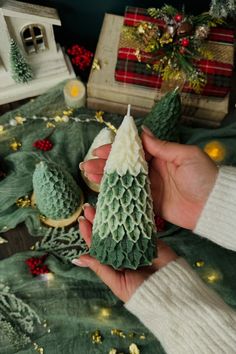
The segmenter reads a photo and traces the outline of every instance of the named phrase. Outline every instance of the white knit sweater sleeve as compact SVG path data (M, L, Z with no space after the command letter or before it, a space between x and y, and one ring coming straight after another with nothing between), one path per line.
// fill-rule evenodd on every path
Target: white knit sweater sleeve
M154 274L140 286L132 297L124 306L141 320L160 341L165 350L169 354L236 354L236 312L228 306L224 302L216 293L206 286L184 259L180 258L178 260L169 264ZM231 167L221 167L216 182L197 224L194 232L211 240L229 249L236 250L236 169Z
M187 263L184 259L180 258L176 261L173 261L159 271L155 273L137 289L135 293L124 306L139 319L160 341L167 354L236 354L236 313L227 305L223 301L215 292L208 288Z
M236 251L236 168L223 166L219 169L219 173L214 187L211 193L201 214L194 231L197 234L207 238L212 241L226 248Z

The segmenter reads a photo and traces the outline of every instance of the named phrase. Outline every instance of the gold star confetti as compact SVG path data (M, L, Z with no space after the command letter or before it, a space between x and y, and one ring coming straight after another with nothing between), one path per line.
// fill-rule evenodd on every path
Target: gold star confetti
M122 330L118 329L112 329L111 332L111 334L122 338L126 338L126 336Z
M195 266L199 268L204 267L205 263L203 260L199 260L195 262Z
M20 149L22 145L20 142L15 139L13 139L9 146L10 146L10 148L14 151L16 151Z
M19 115L20 116L15 116L15 122L16 120L17 124L22 125L23 125L23 124L26 120L27 119L23 117Z
M98 72L101 68L101 67L100 63L98 59L94 59L92 66L92 70L98 70Z
M96 331L92 333L91 337L92 341L93 344L97 344L102 343L103 339L101 334L99 330L96 330Z
M111 350L110 348L109 354L118 354L117 349L113 348Z
M103 123L104 123L104 119L103 118L104 112L102 111L97 111L95 115L95 119L96 118L98 122Z
M61 116L58 115L54 117L54 121L57 122L62 122L63 120Z
M22 208L26 208L31 206L31 201L28 196L23 196L25 197L18 198L16 202L16 204L17 206Z
M95 115L96 120L100 123L103 123L104 124L111 130L116 134L117 130L115 127L116 126L114 126L109 122L104 121L103 117L104 113L103 111L97 111Z
M139 349L135 343L133 343L129 346L129 350L130 354L140 354L140 350Z
M54 124L50 122L49 121L46 125L47 128L55 128L56 127L55 124Z

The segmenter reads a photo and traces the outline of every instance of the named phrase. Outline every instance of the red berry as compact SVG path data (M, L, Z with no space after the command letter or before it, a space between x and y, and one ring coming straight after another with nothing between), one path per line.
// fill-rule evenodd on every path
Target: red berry
M184 47L188 47L190 42L191 41L187 38L183 38L181 41L181 45Z
M44 139L42 140L38 140L33 143L33 146L36 148L40 150L47 151L51 150L53 147L53 146L52 142L48 139Z

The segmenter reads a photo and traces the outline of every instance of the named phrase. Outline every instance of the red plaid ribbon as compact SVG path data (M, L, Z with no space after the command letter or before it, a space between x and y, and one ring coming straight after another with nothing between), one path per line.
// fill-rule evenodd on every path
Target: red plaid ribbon
M137 49L131 48L126 48L119 48L115 74L115 79L122 82L146 86L160 89L163 80L157 74L152 72L146 68L146 63L150 62L153 58L151 54L142 52L141 54L142 58L142 63L139 62L135 53ZM204 95L218 97L224 97L229 93L233 69L233 65L213 60L203 59L195 63L207 76L207 83L202 93ZM124 25L129 26L134 26L142 21L158 23L160 27L164 23L159 20L151 18L148 14L146 9L134 7L127 7L126 10L124 20ZM222 28L214 28L210 30L209 40L218 42L224 44L234 44L234 31ZM193 93L193 91L187 83L183 89L184 92Z

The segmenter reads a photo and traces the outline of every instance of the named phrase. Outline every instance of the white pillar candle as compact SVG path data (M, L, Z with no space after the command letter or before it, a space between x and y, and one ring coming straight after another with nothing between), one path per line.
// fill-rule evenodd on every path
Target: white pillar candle
M64 92L64 97L66 105L71 108L79 108L85 106L86 98L86 92L85 85L80 81L76 79L72 79L74 80L70 80L65 84L63 92Z

